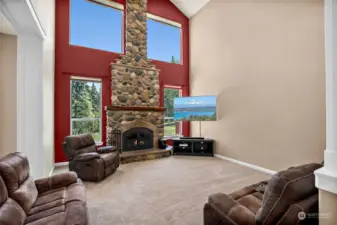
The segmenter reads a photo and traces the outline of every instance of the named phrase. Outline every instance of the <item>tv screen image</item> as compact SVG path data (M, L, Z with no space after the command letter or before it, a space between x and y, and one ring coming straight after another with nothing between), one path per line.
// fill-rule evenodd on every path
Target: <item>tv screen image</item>
M183 97L175 98L174 101L174 120L179 121L183 120L196 121L212 121L216 120L216 96L196 96L194 97Z

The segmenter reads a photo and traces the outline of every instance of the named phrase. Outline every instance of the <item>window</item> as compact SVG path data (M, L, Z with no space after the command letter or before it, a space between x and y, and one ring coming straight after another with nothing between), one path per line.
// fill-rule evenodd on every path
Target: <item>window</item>
M175 122L173 118L174 108L174 98L183 96L182 95L182 93L181 89L177 88L164 88L164 106L166 109L166 114L164 120L164 135L167 136L180 136L182 133L182 122Z
M86 0L70 0L70 44L73 45L108 51L113 52L122 53L123 51L123 12L123 5L114 2L110 0L94 0L90 1Z
M150 14L148 14L147 25L148 32L147 36L148 52L148 58L173 63L182 64L181 55L181 24Z
M101 80L86 80L81 78L77 78L73 77L71 80L71 134L74 135L80 134L88 132L92 133L94 138L97 143L102 143L101 117L101 107L102 109L101 100Z

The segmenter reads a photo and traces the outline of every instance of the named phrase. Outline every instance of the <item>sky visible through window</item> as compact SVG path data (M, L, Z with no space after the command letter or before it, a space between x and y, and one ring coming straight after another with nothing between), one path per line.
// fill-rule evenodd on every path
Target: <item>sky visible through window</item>
M181 29L173 26L169 25L149 19L147 20L148 30L148 42L147 40L148 48L148 58L163 61L170 62L175 61L172 63L181 63L180 55L180 45Z
M113 52L122 53L122 34L123 14L121 11L84 0L71 0L71 4L70 7L71 11L70 16L70 44L80 46Z
M123 53L122 40L123 13L119 10L104 6L84 0L71 0L70 11L70 44L80 46L113 52ZM152 20L148 19L148 58L168 62L181 63L181 54L180 49L181 43L181 29L176 27Z

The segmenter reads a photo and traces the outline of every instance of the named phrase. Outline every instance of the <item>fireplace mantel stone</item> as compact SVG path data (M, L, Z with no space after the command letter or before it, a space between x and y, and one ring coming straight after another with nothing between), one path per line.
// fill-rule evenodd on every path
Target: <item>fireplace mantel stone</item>
M157 111L161 112L162 111L166 111L166 108L162 107L156 107L138 106L107 106L106 105L105 110L110 111Z

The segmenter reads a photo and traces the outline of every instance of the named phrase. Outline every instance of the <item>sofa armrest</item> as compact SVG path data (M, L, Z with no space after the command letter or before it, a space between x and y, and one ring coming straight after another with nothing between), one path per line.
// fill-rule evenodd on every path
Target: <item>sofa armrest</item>
M230 221L235 224L255 224L255 214L250 210L232 198L228 195L222 193L218 193L218 194L211 195L209 198L209 202L208 203L215 212L220 218L220 220L226 221Z
M104 146L102 147L98 147L97 150L98 153L107 153L114 152L116 151L116 147L114 146Z
M77 155L73 158L73 161L84 162L90 161L95 159L99 159L101 155L96 152L91 152L89 153L84 153Z
M67 173L63 173L55 175L49 177L36 180L35 179L35 184L39 194L47 191L69 185L77 182L77 174L74 172L65 172Z

